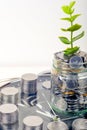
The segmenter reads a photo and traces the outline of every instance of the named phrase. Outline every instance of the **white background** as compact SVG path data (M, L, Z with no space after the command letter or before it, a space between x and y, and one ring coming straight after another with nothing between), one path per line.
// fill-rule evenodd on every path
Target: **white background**
M47 69L51 69L52 59L53 53L62 50L66 48L66 46L61 43L58 38L62 33L60 30L61 27L67 27L67 23L66 25L65 22L60 20L61 17L65 17L65 14L62 12L61 7L63 4L67 4L71 1L69 0L0 0L0 78L4 78L4 77L21 75L22 73L29 72L35 72L37 73L43 70ZM85 0L76 0L75 11L82 14L78 19L76 22L83 25L80 31L85 29L85 37L75 43L79 46L85 51L87 51L87 1Z

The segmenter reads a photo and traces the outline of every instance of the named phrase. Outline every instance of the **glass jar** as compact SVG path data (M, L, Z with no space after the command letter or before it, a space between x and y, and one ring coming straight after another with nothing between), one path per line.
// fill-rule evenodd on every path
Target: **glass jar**
M81 51L76 54L72 56L66 57L68 56L64 56L63 52L59 52L54 54L53 63L51 74L51 104L54 110L58 112L78 112L76 113L83 111L87 111L86 109L87 107L87 53Z

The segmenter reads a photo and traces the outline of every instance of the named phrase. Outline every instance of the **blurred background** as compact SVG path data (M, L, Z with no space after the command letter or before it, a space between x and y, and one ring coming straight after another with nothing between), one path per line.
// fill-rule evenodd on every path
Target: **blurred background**
M51 70L52 61L53 53L60 51L66 48L66 46L61 43L57 37L62 35L62 33L60 29L62 27L66 27L67 25L65 22L60 20L60 18L65 16L61 9L61 5L67 4L72 0L19 0L3 0L1 1L0 2L0 79L5 78L17 76L21 76L24 73L30 73L28 72L39 73L45 70ZM86 4L87 6L87 1L85 0L76 0L75 11L75 13L80 13L82 14L78 19L76 22L83 25L80 31L85 29L85 36L77 42L78 46L80 46L82 50L87 51L87 9Z

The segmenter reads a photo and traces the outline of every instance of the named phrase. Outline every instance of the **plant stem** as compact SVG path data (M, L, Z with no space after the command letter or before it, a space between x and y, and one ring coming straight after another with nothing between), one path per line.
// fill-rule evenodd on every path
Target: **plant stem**
M72 40L73 36L73 32L71 32L71 48L73 48L73 44Z
M73 32L71 30L71 39L70 37L71 41L71 48L73 48ZM71 25L72 27L73 23L71 20ZM72 15L69 16L72 17Z

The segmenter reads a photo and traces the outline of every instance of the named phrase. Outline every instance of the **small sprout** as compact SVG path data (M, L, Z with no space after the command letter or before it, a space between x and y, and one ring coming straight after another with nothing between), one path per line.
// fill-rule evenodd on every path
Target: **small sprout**
M70 5L66 5L62 6L62 11L69 16L67 17L62 18L60 19L66 21L70 23L70 26L67 28L62 28L60 29L64 32L69 32L70 34L70 38L68 38L64 36L59 36L60 41L65 44L70 45L70 48L66 48L64 51L64 54L68 56L72 55L78 51L80 47L76 46L74 47L73 43L78 40L84 36L84 31L83 31L79 34L75 36L73 35L75 31L77 31L83 26L77 23L74 24L74 21L82 14L74 14L75 9L73 8L76 2L74 1L73 1L68 4Z
M58 121L58 116L55 116L53 119L53 121Z

